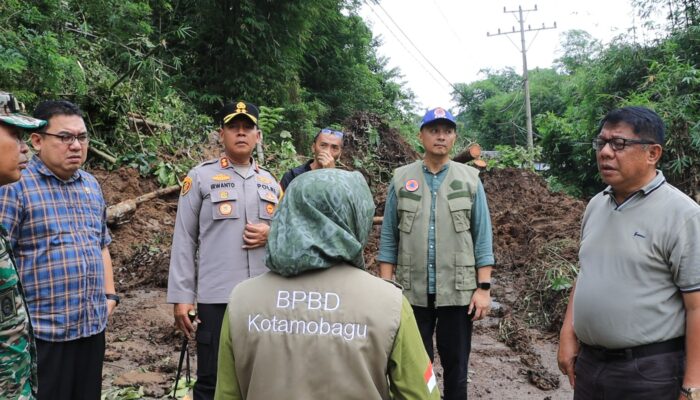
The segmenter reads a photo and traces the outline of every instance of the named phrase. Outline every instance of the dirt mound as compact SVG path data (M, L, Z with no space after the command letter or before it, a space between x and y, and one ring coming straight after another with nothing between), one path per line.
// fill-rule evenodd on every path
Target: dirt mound
M560 193L549 192L545 179L533 172L514 169L495 169L481 174L489 204L494 232L494 249L499 267L514 268L526 267L535 263L540 255L539 250L544 244L563 239L578 241L581 217L586 203ZM575 254L566 254L567 258L575 260Z
M340 162L349 169L359 171L365 176L374 196L377 207L376 215L383 215L384 205L386 197L386 189L395 168L411 163L421 156L406 142L396 129L390 127L385 121L375 114L359 112L347 119L344 123L346 135Z
M177 205L177 194L161 197L140 205L129 220L119 225L109 227L113 239L109 249L113 259L116 288L120 291L130 288L151 287L166 287L167 281L170 249ZM138 171L132 168L121 168L114 171L95 170L91 171L100 183L107 204L112 205L158 189L158 185L154 179L140 177Z
M545 180L534 172L507 169L482 172L481 176L488 199L494 231L494 249L497 265L494 275L493 297L502 305L500 314L501 320L496 336L522 356L522 374L535 386L547 390L559 386L559 379L544 369L533 347L532 326L545 331L558 329L568 291L566 285L553 286L556 279L565 278L576 263L580 219L585 206L583 202L548 190ZM165 304L163 289L167 284L169 257L178 195L174 194L141 204L128 222L111 228L113 241L110 247L114 262L117 291L125 294L126 300L113 319L109 331L111 362L107 369L111 377L116 377L135 364L155 373L173 375L178 345L181 339L172 326L171 307ZM402 137L379 118L362 112L347 120L345 124L347 135L341 163L347 168L361 171L370 184L377 206L377 215L382 215L387 186L394 168L415 161L419 156ZM94 170L109 205L155 190L158 186L153 179L140 177L136 169L121 168L114 171ZM380 229L377 224L364 251L368 268L375 273ZM166 383L161 383L151 390L155 397L164 395ZM213 155L219 151L213 134L210 141Z

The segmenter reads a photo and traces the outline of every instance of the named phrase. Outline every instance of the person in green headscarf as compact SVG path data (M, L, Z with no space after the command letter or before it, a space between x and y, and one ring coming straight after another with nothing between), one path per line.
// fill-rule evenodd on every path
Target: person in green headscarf
M361 174L334 169L322 169L302 174L291 183L273 219L266 249L266 264L270 271L258 277L242 282L233 289L222 328L215 400L248 399L379 399L440 399L430 360L425 350L410 306L396 285L371 275L364 270L363 249L369 235L375 208L370 190Z

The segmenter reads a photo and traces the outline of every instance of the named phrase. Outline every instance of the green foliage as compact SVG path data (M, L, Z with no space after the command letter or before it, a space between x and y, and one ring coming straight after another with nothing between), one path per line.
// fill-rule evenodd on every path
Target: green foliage
M588 65L598 57L603 48L600 41L594 38L586 31L576 29L564 32L561 36L561 49L562 55L554 63L559 71L570 74L583 67Z
M181 377L176 384L174 383L169 393L168 393L161 399L171 399L174 395L176 399L181 399L191 391L196 383L196 379L190 379L188 383L187 377Z
M273 142L266 144L266 149L268 153L265 165L276 178L281 179L282 175L288 170L298 165L297 153L295 147L289 139L289 132L285 131L281 133L283 140L279 143Z
M521 77L512 68L500 71L481 71L486 73L486 79L468 84L457 84L457 90L453 94L461 111L457 118L485 149L490 149L497 145L525 145L527 141L526 121ZM561 112L566 108L561 94L563 83L566 77L550 69L538 69L529 72L532 116L548 112Z
M292 162L297 148L308 149L315 127L339 124L356 110L369 110L398 121L408 120L413 95L404 89L397 71L386 68L386 60L376 56L377 43L358 14L359 3L353 0L304 0L292 2L245 0L233 2L182 0L5 0L0 3L0 89L14 92L31 110L36 103L46 98L65 98L79 104L86 113L86 123L99 149L117 156L120 165L133 165L144 175L154 174L162 184L172 183L177 175L201 159L200 150L214 126L211 118L225 102L241 99L274 106L262 110L261 124L274 159ZM104 163L99 159L89 159L91 163ZM289 137L278 136L285 131Z
M144 398L144 394L143 387L126 387L122 388L116 387L108 389L103 392L101 396L101 400L136 400Z
M540 160L542 153L542 149L537 146L530 152L526 147L518 146L497 145L495 149L498 153L497 157L488 160L488 168L491 169L495 168L500 169L507 168L534 169L534 163Z
M562 183L557 176L549 175L546 179L548 190L555 193L563 193L567 195L572 197L579 198L583 197L583 193L581 188L578 185Z

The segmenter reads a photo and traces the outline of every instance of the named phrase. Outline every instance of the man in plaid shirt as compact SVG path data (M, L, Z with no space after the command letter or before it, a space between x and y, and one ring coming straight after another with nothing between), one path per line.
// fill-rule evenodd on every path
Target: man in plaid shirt
M48 126L31 134L31 142L36 154L30 161L19 182L0 188L0 221L9 232L36 337L38 358L38 399L99 399L101 394L101 379L105 345L105 330L108 318L119 300L115 293L110 253L107 247L111 240L106 224L106 205L99 185L93 176L80 169L86 158L89 137L79 107L67 101L46 101L37 106L33 116L48 121Z

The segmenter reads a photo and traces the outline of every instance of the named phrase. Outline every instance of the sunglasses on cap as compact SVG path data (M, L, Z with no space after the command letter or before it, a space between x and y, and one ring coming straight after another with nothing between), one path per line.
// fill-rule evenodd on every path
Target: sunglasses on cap
M344 133L342 131L338 131L326 128L323 128L325 129L321 129L316 135L315 134L314 141L318 138L320 134L329 134L337 137L342 139L344 137Z

